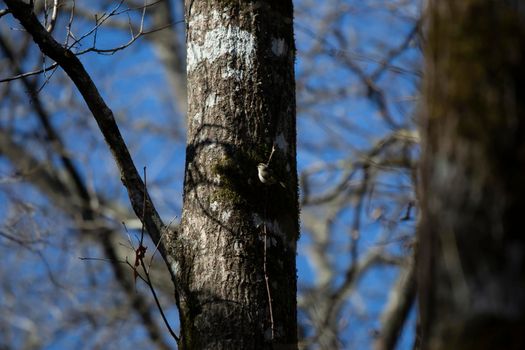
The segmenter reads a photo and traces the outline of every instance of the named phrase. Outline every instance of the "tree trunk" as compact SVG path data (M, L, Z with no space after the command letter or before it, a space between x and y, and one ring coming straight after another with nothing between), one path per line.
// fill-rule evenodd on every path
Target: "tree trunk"
M525 349L525 237L524 233L525 163L525 1L451 0L429 0L430 22L426 54L427 66L425 88L426 116L422 130L423 139L422 184L419 266L419 287L423 349Z
M296 242L299 232L297 191L295 109L293 14L292 1L200 1L186 0L188 97L188 141L186 153L183 212L179 236L171 243L178 262L177 286L181 325L180 348L185 349L242 349L297 348L296 293ZM262 184L258 179L257 164L268 162L273 145L275 149L269 165L286 186Z

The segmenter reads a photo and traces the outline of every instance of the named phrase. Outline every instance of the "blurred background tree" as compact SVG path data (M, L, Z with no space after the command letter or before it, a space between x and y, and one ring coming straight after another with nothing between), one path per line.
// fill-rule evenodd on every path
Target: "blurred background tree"
M525 347L525 240L522 227L525 165L525 107L524 103L525 55L525 28L523 1L496 2L477 0L461 1L429 1L428 37L425 52L425 118L421 129L423 150L420 201L422 221L418 243L420 276L418 280L421 317L422 349L521 349Z
M409 348L413 342L415 285L413 255L416 210L415 187L419 138L416 127L421 69L420 35L421 7L416 0L317 1L295 1L298 162L302 209L298 261L300 349L371 348ZM135 288L132 268L118 261L133 261L141 225L131 210L117 170L95 124L78 93L64 73L43 56L17 22L2 9L0 21L0 77L6 80L0 86L0 248L4 263L0 268L2 294L0 322L0 346L8 349L73 348L77 349L173 348L176 344L166 331L147 287L138 280ZM147 166L148 190L165 222L177 226L181 212L186 120L185 33L183 3L165 0L149 4L143 17L144 2L124 1L58 2L56 20L52 1L34 1L39 17L59 42L76 42L75 51L86 52L79 56L113 110L137 166ZM178 322L170 277L161 259L154 259L151 274L168 319L176 329ZM154 251L152 242L147 242L149 254Z

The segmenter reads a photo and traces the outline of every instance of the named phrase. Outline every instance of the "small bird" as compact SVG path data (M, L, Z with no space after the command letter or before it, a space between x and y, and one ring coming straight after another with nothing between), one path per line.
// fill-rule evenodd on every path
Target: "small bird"
M263 163L259 163L257 167L258 169L258 176L260 181L264 184L268 185L272 185L276 183L277 181L272 171L267 164ZM278 183L284 188L286 188L286 187L283 182L279 181Z

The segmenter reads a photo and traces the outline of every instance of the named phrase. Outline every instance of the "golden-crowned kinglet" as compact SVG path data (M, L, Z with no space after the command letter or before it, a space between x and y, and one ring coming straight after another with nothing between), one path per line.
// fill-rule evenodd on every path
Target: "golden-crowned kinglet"
M264 184L268 185L272 185L276 183L277 181L272 171L267 164L261 163L259 163L257 167L259 180ZM287 188L286 187L283 182L279 181L279 183L283 188Z

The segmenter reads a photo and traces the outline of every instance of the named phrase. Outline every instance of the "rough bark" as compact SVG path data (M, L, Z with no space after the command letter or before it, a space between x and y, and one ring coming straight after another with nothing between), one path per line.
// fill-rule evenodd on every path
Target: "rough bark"
M423 215L420 232L419 287L423 349L525 349L525 237L523 233L523 199L525 195L525 104L525 14L523 1L451 0L436 0L429 3L430 21L426 54L427 61L425 91L427 114L422 130L424 145L421 206Z
M295 243L298 237L298 203L297 196L294 64L293 11L291 1L187 1L186 5L187 33L188 110L188 137L183 210L180 234L172 244L179 263L178 272L181 337L179 344L182 349L244 349L297 348ZM276 149L269 165L286 185L263 185L257 178L257 163L268 161L273 144ZM270 310L264 274L265 234L267 238L266 260L272 305ZM273 315L273 340L270 311Z

